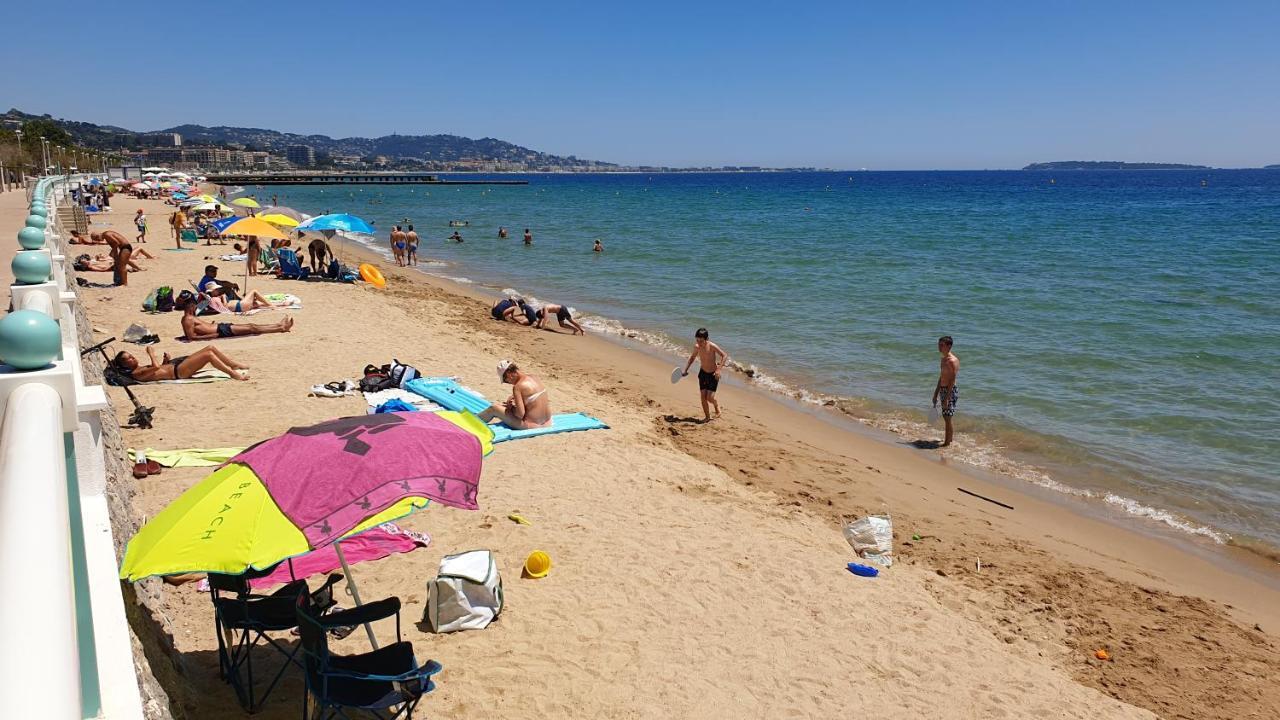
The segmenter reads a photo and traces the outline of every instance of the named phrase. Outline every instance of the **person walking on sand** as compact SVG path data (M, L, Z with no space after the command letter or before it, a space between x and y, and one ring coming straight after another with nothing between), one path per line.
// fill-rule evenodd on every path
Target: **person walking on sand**
M405 234L402 230L400 225L395 225L390 234L390 242L393 252L393 256L397 266L404 266L405 262L404 258L406 246Z
M940 374L932 398L932 406L937 408L941 399L941 413L945 426L945 436L941 447L950 446L953 440L953 417L955 413L955 406L958 401L957 377L960 364L958 357L952 352L953 340L951 336L943 336L938 340L937 347L942 356L940 364Z
M700 367L698 376L701 405L704 412L704 423L714 419L709 409L714 406L716 418L722 414L716 397L722 369L727 365L729 359L726 353L717 345L709 340L709 331L705 328L699 328L695 333L695 347L682 372L682 377L688 375L689 370L695 359L699 359Z
M277 323L268 325L220 323L216 324L201 320L195 314L197 301L192 297L178 307L184 312L181 323L185 338L190 341L264 334L289 332L294 324L292 317L287 317Z
M419 242L419 237L415 230L413 225L409 224L405 234L406 246L406 265L417 265L417 250Z
M136 239L137 242L142 243L146 243L147 223L147 219L142 208L139 208L136 213L134 218L135 226L138 232Z
M524 228L523 241L524 245L529 246L533 245L533 236L529 228Z

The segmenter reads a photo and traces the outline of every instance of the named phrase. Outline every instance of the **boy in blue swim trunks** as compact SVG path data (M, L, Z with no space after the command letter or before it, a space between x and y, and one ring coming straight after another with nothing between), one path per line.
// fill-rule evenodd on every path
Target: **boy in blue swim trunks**
M681 376L687 376L690 368L696 358L700 361L700 367L698 375L701 405L704 412L704 423L713 419L710 408L715 407L715 417L720 417L721 411L716 396L722 368L726 366L729 358L719 346L709 340L709 331L705 328L699 328L695 333L695 347L689 358Z
M945 425L945 437L941 447L947 447L953 442L953 418L958 400L958 389L956 383L959 366L959 358L952 353L953 341L952 336L943 336L938 340L937 347L939 352L943 355L940 365L940 375L933 394L932 401L933 408L938 406L941 399L941 412Z

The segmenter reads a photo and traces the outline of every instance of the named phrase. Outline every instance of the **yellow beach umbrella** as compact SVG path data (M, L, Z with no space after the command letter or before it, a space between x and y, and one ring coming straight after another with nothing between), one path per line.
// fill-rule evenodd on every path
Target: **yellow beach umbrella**
M225 227L220 234L222 235L257 236L285 240L288 236L277 227L256 217L247 217L239 219Z
M196 572L244 573L248 568L263 570L281 561L310 551L312 547L302 530L279 509L265 485L248 465L231 463L214 472L189 490L144 525L129 543L119 576L132 582L149 576ZM407 515L430 504L428 498L416 496L405 498L358 524L346 537Z
M261 207L260 204L251 198L238 198L232 201L233 205L250 208L257 208Z
M281 214L268 214L255 216L259 219L277 226L292 228L298 226L300 223L292 218Z

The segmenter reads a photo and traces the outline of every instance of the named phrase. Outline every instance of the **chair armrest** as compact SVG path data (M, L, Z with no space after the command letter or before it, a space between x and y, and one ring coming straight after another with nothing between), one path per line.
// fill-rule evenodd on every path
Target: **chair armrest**
M326 611L334 605L335 601L333 597L333 587L345 577L339 573L333 573L328 576L324 584L309 594L311 603L317 612L322 613Z
M299 593L306 591L307 587L305 580L294 580L284 585L272 593L268 596L253 596L256 597L270 597L274 598L287 597L291 599L295 599Z
M318 623L325 628L341 627L362 624L398 615L401 605L399 597L391 597L354 608L330 613L317 619Z
M329 677L336 677L363 680L371 680L391 682L406 682L414 680L424 680L442 671L442 667L436 660L429 660L423 665L396 675L382 675L343 669L326 669L323 674Z

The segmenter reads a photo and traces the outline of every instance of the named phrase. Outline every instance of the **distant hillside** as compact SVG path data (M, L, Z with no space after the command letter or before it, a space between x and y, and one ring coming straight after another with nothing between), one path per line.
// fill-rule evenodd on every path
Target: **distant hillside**
M1171 163L1135 163L1108 161L1056 161L1043 163L1033 163L1026 166L1022 170L1154 170L1177 169L1213 169L1207 166Z
M193 124L142 132L118 127L33 115L12 109L2 117L24 121L50 121L68 133L73 141L84 146L106 150L140 149L149 145L146 136L161 133L179 133L185 145L239 145L251 150L266 150L282 155L288 145L303 144L313 146L318 154L356 155L362 157L381 156L429 161L454 161L467 160L517 162L535 166L579 167L584 166L617 167L612 164L552 155L493 138L474 139L455 135L393 135L374 138L355 137L336 139L323 135L302 135L266 129L220 126L208 127Z
M1271 164L1273 165L1268 165L1263 168L1264 169L1274 170L1275 169L1280 169L1280 164Z

